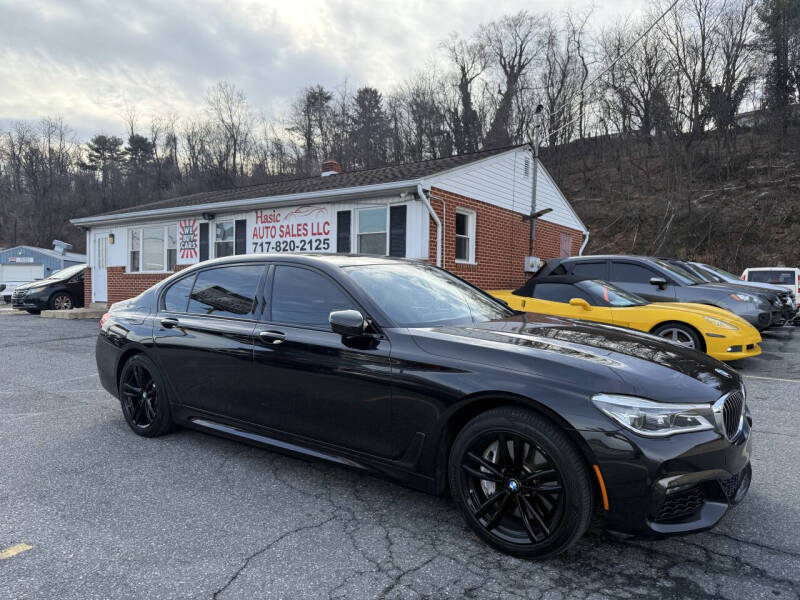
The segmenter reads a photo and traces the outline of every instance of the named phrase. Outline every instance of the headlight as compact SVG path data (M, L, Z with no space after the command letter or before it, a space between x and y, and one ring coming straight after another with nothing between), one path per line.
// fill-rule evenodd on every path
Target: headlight
M703 316L705 320L716 327L723 329L734 330L739 329L734 325L718 319L706 316Z
M27 292L28 293L38 293L43 291L47 288L44 286L39 286L41 287L32 288L28 289Z
M631 396L602 394L592 396L592 401L597 408L627 429L642 436L661 437L675 434L715 429L712 406L708 404L665 404Z
M761 301L759 298L753 295L745 293L735 293L730 295L731 298L736 301L741 302L760 303Z

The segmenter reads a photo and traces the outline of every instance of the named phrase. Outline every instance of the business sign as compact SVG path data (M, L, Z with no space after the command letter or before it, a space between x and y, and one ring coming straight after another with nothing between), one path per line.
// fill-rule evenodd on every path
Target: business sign
M181 220L178 224L178 237L177 260L178 264L193 264L198 262L199 254L199 230L197 220Z
M249 252L255 253L312 252L334 252L333 237L334 233L330 210L325 206L302 206L279 209L256 210L251 231Z
M9 263L34 263L34 257L19 256L8 256Z

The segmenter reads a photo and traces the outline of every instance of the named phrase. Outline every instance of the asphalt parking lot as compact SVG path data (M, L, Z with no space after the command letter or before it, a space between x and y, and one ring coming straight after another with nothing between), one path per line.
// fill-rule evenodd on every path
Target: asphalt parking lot
M0 316L0 599L201 598L594 598L799 598L800 592L800 436L797 429L800 404L800 327L765 333L763 355L738 366L747 377L750 407L754 417L753 482L749 496L712 532L658 542L620 542L607 537L596 527L569 553L545 563L517 560L494 552L469 532L449 499L430 496L332 465L307 462L187 430L149 441L129 432L116 400L100 387L93 360L97 321L64 321L25 316Z

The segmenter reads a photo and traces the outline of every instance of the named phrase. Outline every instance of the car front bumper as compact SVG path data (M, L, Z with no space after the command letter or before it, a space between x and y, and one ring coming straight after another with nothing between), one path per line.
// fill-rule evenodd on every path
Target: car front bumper
M11 300L12 308L23 310L44 310L48 308L48 297L40 297L39 295L30 293L24 294L13 293Z
M613 533L627 537L647 539L706 530L716 525L731 507L743 499L749 489L751 478L750 456L751 448L751 422L748 410L742 430L732 442L714 431L680 434L665 438L644 438L623 430L615 432L582 432L594 454L607 492L608 508L603 513L606 528Z
M722 361L733 361L760 355L762 351L760 344L762 340L761 335L755 330L751 328L747 328L749 332L738 331L724 334L718 333L709 334L705 332L704 337L706 345L706 353L715 358Z

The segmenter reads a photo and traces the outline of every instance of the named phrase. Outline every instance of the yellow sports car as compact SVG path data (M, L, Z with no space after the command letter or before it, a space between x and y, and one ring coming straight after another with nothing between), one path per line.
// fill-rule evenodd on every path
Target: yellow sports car
M491 295L506 302L512 309L612 324L651 333L681 345L703 351L717 359L729 361L760 355L760 333L745 320L724 309L708 305L688 303L651 303L640 297L620 289L607 282L596 280L587 280L572 276L551 276L530 279L525 285L514 291L488 291Z

